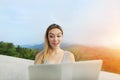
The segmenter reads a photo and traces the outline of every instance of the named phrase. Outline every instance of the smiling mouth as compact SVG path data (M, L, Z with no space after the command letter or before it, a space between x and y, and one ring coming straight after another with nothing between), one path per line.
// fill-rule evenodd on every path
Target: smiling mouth
M54 46L57 46L59 44L57 43L53 43Z

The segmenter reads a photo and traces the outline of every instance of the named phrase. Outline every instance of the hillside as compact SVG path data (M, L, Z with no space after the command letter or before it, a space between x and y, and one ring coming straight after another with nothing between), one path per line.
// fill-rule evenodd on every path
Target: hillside
M74 54L76 61L87 60L102 59L103 61L103 65L102 70L109 71L110 72L119 73L120 75L120 50L114 49L105 48L101 47L90 47L78 45L72 45L66 48L66 49L70 51Z

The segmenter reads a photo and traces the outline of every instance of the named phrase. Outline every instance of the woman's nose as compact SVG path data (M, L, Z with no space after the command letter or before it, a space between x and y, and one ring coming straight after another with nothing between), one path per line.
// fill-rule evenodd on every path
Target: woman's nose
M55 36L54 41L57 41L57 37L56 38Z

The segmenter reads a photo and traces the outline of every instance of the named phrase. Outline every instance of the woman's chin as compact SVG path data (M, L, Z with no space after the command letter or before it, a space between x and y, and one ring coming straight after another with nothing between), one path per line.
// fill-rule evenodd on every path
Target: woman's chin
M59 48L59 46L52 46L53 49L55 49Z

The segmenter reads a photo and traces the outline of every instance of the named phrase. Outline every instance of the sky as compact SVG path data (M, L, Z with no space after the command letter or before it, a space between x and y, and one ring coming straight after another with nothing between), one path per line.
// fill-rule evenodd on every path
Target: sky
M16 45L39 44L44 42L44 35L47 28L50 24L55 23L59 25L63 28L64 33L63 42L66 42L72 44L90 45L93 46L103 46L120 48L120 0L0 0L0 41L8 42L12 42Z

